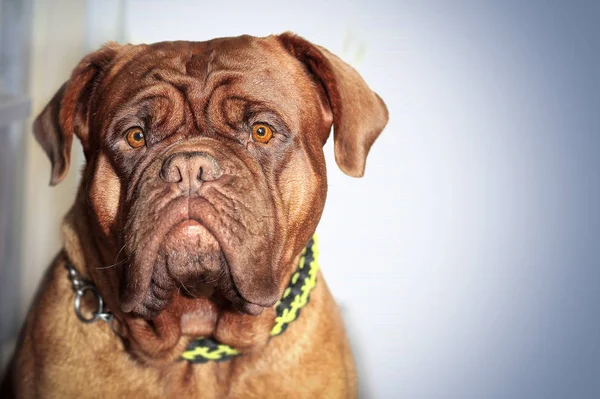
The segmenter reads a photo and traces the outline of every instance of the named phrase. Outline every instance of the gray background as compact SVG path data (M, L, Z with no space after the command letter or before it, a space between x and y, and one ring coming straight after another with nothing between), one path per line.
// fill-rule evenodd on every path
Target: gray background
M34 105L38 111L65 79L77 58L108 40L143 42L178 39L199 40L245 33L264 35L292 30L326 47L356 67L389 106L391 121L372 151L363 180L346 177L335 167L331 142L326 149L329 166L329 198L320 228L322 267L330 288L343 307L359 368L362 396L368 398L600 398L600 289L599 233L600 108L600 2L573 1L418 1L219 1L89 0L61 8L34 0L34 61L42 70L33 73ZM43 269L59 245L56 208L72 202L73 185L46 190L49 167L41 151L29 142L24 262L24 298L27 303ZM65 45L82 36L83 44ZM84 18L77 17L76 5L83 9Z
M185 1L181 13L169 5L132 1L125 15L130 39L137 42L182 38L193 40L242 33L262 35L292 29L351 61L387 103L392 119L371 153L365 178L359 181L342 175L333 162L332 148L328 147L330 189L327 207L321 224L322 268L334 294L344 306L362 377L364 397L520 398L547 397L600 397L600 262L598 257L600 142L600 3L525 1L418 2L316 1L290 3L256 2L223 2L207 6Z

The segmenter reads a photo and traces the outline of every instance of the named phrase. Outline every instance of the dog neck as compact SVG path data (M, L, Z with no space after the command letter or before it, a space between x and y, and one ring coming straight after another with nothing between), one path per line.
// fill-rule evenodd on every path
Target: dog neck
M85 193L80 189L76 202L65 218L62 227L65 255L78 272L95 284L109 311L113 313L115 337L121 339L124 349L143 362L153 364L161 364L178 360L190 341L198 337L214 337L217 341L235 348L241 353L255 352L261 350L269 341L276 316L275 308L267 308L258 316L247 315L221 306L209 298L192 298L179 294L171 302L157 317L147 320L121 311L118 302L118 268L124 265L113 265L118 250L106 240L98 238L99 234L93 231L91 217L86 211ZM289 264L287 276L284 281L288 281L295 268ZM293 260L293 266L299 262L300 253Z

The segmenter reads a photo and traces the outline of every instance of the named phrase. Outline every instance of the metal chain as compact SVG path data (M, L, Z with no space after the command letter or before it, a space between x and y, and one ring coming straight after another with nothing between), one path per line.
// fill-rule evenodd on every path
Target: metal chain
M86 280L81 276L70 262L66 260L65 264L72 287L76 294L74 303L75 313L80 320L85 323L93 323L99 320L103 320L112 326L113 314L109 311L105 310L103 300L95 285L90 281ZM92 317L85 317L81 310L83 296L88 292L91 292L96 300L96 310L92 312Z

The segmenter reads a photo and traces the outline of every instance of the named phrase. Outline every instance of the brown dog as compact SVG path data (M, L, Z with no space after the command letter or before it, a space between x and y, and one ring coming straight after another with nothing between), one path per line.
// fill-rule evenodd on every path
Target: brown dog
M138 46L110 44L84 58L35 122L35 135L53 162L51 184L58 184L68 171L73 133L81 140L87 161L75 204L63 223L64 248L52 264L24 326L17 351L2 389L5 395L27 398L136 398L193 397L212 398L355 397L357 388L352 356L338 310L321 274L301 315L281 335L271 338L273 326L278 319L276 303L298 277L294 273L308 255L300 255L316 229L324 206L327 188L323 148L333 124L336 162L350 176L362 176L369 149L388 121L386 106L353 69L326 50L290 33L262 38L245 36L200 42L169 42ZM209 337L227 357L197 364L180 357L197 337ZM85 318L96 312L100 295L107 310L98 317L111 321L85 324L73 312L74 300L82 296L87 300L79 306ZM81 277L91 281L100 294L87 287L85 296L75 294Z

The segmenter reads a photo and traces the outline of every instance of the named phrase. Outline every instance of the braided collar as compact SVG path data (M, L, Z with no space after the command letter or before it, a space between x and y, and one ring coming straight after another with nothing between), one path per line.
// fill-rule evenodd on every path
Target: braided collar
M292 322L298 318L301 309L306 306L310 298L310 294L316 285L317 272L319 268L318 259L318 242L315 234L310 240L300 256L299 264L281 298L276 305L276 313L275 324L270 333L272 337L282 334ZM104 309L103 299L93 283L82 278L73 266L67 261L65 265L68 271L72 286L76 294L75 301L75 313L80 320L85 323L92 323L98 320L104 320L110 324L113 319L113 314ZM222 344L210 337L198 337L190 342L180 359L192 363L206 363L211 361L222 362L241 355L239 351L228 345ZM97 310L93 312L91 317L85 317L80 310L81 299L90 290L96 298Z

